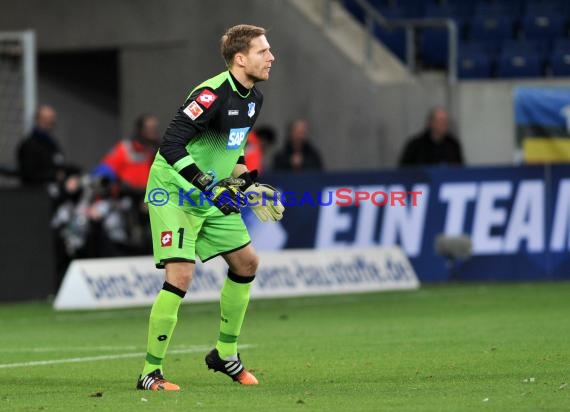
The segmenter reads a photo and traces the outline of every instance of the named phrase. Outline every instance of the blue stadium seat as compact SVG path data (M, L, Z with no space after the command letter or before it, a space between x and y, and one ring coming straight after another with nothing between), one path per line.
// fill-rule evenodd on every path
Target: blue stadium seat
M565 16L559 14L543 13L537 14L529 14L525 15L522 21L522 28L525 38L530 39L542 39L549 40L564 34L566 24L566 20Z
M447 8L452 7L454 15L460 18L465 18L469 17L473 14L475 6L479 0L429 0L423 2L426 3L426 14L431 13L430 9L437 8Z
M551 70L553 76L570 76L570 50L566 51L558 50L554 50L549 59L549 63Z
M419 35L420 51L422 61L425 66L440 68L447 67L448 55L448 34L446 29L441 28L424 28Z
M570 38L564 37L553 40L553 44L552 51L548 59L551 70L553 76L570 76Z
M406 57L406 34L404 28L399 28L389 29L379 26L375 26L374 30L375 36L391 50L400 60L405 61ZM389 19L400 19L405 18L405 10L396 5L384 6L378 7L379 12L385 17Z
M480 1L475 5L474 12L475 16L489 17L494 16L508 16L512 18L516 18L521 14L523 10L522 1L516 1L508 2L510 1L488 3L486 2Z
M458 77L462 79L478 79L491 77L493 73L494 57L489 51L485 44L477 43L471 43L469 44L461 44L459 48L457 66Z
M498 52L500 46L503 40L513 37L513 18L506 15L501 16L497 15L476 15L470 20L469 40L487 44L494 52Z
M501 53L509 53L513 54L516 53L528 54L528 53L537 55L539 58L544 59L547 57L550 51L551 43L549 40L539 39L507 39L502 42L501 47Z
M525 9L524 10L524 14L527 15L554 14L563 15L568 12L568 5L566 0L557 1L555 0L543 1L545 0L527 0Z
M425 0L383 0L384 3L395 5L399 8L403 10L405 17L410 18L420 18L424 16L425 10Z
M568 37L560 37L555 39L554 39L552 43L552 50L555 51L559 50L564 51L569 51L570 49L570 38Z
M419 35L420 53L423 64L427 66L439 68L447 67L448 55L448 34L446 28L424 28ZM428 4L426 11L426 18L450 18L454 20L458 27L458 37L461 38L464 30L464 20L460 18L455 7L451 5L438 5Z
M497 73L499 77L507 77L511 78L522 77L540 77L544 75L544 52L540 47L539 43L533 42L507 40L504 43L497 62Z

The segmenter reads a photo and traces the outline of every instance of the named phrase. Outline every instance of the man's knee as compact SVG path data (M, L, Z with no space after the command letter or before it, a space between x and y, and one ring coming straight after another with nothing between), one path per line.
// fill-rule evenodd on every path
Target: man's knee
M166 264L166 278L167 282L179 289L183 291L187 291L190 285L192 278L194 264L185 262L174 262Z
M247 276L247 277L255 275L257 271L259 263L259 257L254 253L250 253L240 258L237 264L233 265L232 270L237 274L241 276Z
M254 275L257 271L259 264L259 258L257 254L252 254L247 258L246 263L246 271L245 275L249 276Z

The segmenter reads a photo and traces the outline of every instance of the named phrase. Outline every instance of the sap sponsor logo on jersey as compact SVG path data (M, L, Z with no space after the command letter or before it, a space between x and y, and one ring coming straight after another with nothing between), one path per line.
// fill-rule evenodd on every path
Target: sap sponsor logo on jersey
M552 252L570 251L570 179L562 179L554 192L552 201L553 213L552 223L546 221L547 198L544 181L538 180L506 181L496 181L449 183L440 184L436 199L430 199L430 190L437 191L438 187L425 184L414 184L411 190L423 192L415 208L409 205L385 208L377 207L370 202L362 202L359 207L345 208L334 202L326 207L320 207L315 242L317 248L400 244L411 258L421 255L423 247L430 247L434 239L426 238L426 222L429 216L429 225L437 225L436 232L449 235L468 234L473 242L473 255L512 255L525 251L529 253L542 253L547 249ZM372 192L381 190L390 192L406 189L401 185L383 186L359 186L352 189ZM337 193L338 187L329 187L322 189Z
M198 96L196 99L203 106L208 109L213 103L217 98L217 95L215 94L211 91L207 89L204 89Z
M192 101L183 111L185 114L193 120L195 120L203 113L203 109L195 102L197 101Z
M249 126L244 128L234 128L230 130L228 138L227 149L231 150L235 150L239 148L246 137L249 130Z
M239 110L228 110L228 116L235 116L239 115Z

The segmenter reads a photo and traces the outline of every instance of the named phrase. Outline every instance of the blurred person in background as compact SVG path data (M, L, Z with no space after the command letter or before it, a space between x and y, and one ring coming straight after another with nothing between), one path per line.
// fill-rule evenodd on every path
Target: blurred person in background
M445 108L441 107L436 107L428 113L425 129L417 135L410 138L404 149L400 159L400 166L431 165L443 164L458 165L463 165L464 161L460 141L451 133L449 125L449 115Z
M263 166L264 170L268 170L272 168L275 146L277 139L277 134L275 128L269 125L262 125L256 129L256 133L259 138L264 155L263 160Z
M142 114L135 121L132 138L120 140L105 156L92 173L92 178L102 187L107 189L99 192L99 196L93 198L91 208L91 225L88 244L93 246L89 248L91 257L149 254L152 252L150 226L148 218L148 209L144 201L144 196L151 166L160 141L159 125L157 117L152 114ZM102 247L107 244L107 248Z
M291 123L288 129L287 138L283 149L275 156L274 160L273 169L281 171L292 171L319 170L323 170L323 164L318 150L309 142L308 135L308 124L306 120L302 119L297 119Z
M270 126L265 125L255 129L249 133L244 153L246 166L247 166L249 170L257 170L260 175L266 170L272 166L268 164L268 158L275 140L275 130Z
M36 112L34 128L30 134L22 141L17 150L17 162L22 183L28 185L35 185L48 183L63 179L64 156L60 146L57 141L54 135L57 115L55 110L50 105L41 105Z
M158 118L151 114L142 114L136 120L134 126L134 133L130 139L124 139L118 142L104 157L100 163L93 172L93 176L104 176L115 182L119 182L123 185L133 189L137 189L144 192L146 186L151 165L158 148L160 138Z
M246 145L244 149L244 153L245 163L249 170L257 170L259 174L263 174L264 164L264 154L261 141L255 130L248 133Z
M51 226L55 234L56 262L58 276L60 281L69 263L74 259L85 258L116 257L130 254L130 228L126 216L132 208L132 203L124 198L118 197L108 179L79 174L69 170L69 174L61 185L54 186L50 191L58 203L51 221Z
M60 181L51 182L48 186L48 192L53 202L53 213L51 221L51 226L53 233L55 254L56 274L56 291L59 286L64 276L66 269L73 258L77 257L75 252L82 246L86 233L78 233L76 224L77 222L76 204L81 200L83 193L81 178L81 169L74 167L69 167L64 170L64 178Z
M135 122L132 138L119 141L104 157L101 162L90 175L82 175L79 169L66 167L64 181L52 183L49 187L50 194L55 201L56 208L51 223L56 236L56 256L57 272L60 281L71 259L151 254L152 250L150 229L148 221L148 209L143 200L151 164L157 149L160 137L157 118L150 114L142 114Z

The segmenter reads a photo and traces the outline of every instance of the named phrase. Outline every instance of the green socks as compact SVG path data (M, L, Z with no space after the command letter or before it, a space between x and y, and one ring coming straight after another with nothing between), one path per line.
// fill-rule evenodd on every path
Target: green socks
M237 342L243 322L249 301L250 290L255 276L247 277L239 276L228 270L228 274L221 292L220 304L221 310L221 317L219 338L216 345L220 358L226 360L237 356Z
M178 310L184 296L185 292L164 281L163 288L159 293L154 303L150 314L147 353L144 368L141 375L145 376L157 369L162 369L162 364L176 324ZM237 343L249 301L249 293L255 276L245 277L239 276L228 270L228 275L221 292L220 304L221 310L221 318L219 338L216 345L219 355L223 359L237 357Z
M159 293L154 303L150 314L147 353L144 368L141 376L144 376L156 369L162 369L162 361L165 355L173 333L177 320L177 315L179 307L185 294L185 292L166 282L164 282L163 288Z

